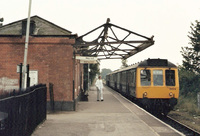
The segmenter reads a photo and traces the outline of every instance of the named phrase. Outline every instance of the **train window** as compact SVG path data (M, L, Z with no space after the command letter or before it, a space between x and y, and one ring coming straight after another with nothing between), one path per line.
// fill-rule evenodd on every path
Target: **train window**
M166 81L166 86L175 86L175 71L173 70L167 70L165 71Z
M154 86L163 86L163 71L161 70L153 70L153 82Z
M149 70L141 70L140 72L141 86L150 86L151 84L151 71Z

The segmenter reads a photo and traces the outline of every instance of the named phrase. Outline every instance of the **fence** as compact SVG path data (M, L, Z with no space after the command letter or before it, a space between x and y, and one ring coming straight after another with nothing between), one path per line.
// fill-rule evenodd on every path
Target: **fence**
M46 94L47 90L46 85L38 85L36 86L30 87L23 91L14 91L5 98L0 98L0 136L27 136L31 135L34 130L40 123L46 119Z

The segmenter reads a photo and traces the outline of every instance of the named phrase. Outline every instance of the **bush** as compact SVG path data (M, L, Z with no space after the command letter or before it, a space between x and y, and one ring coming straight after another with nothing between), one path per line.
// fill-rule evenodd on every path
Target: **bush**
M180 96L178 102L177 106L175 108L180 110L181 111L187 112L192 115L200 115L200 111L197 106L197 95L194 94L196 93L191 93L186 96Z
M200 75L197 75L196 73L189 71L188 71L181 67L179 67L179 75L180 91L180 95L186 96L190 93L193 93L197 95L198 92L200 92Z
M197 102L197 95L199 91L200 93L200 75L198 75L198 74L184 69L183 67L179 66L179 77L180 91L180 95L177 106L175 107L182 111L188 112L189 114L196 115L200 115L200 110L198 109Z

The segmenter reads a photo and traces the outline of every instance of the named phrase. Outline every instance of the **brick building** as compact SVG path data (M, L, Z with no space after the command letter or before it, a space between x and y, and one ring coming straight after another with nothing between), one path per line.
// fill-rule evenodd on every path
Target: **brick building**
M30 71L31 85L36 84L43 83L49 86L49 82L53 84L55 107L56 110L75 110L76 103L81 89L83 88L82 84L83 66L76 60L74 60L73 54L74 50L72 44L76 43L75 42L76 35L71 34L71 32L56 25L42 18L37 16L31 17L30 32L28 54L28 58L27 62L30 66ZM0 27L0 89L2 90L19 89L19 73L16 72L17 64L23 63L24 53L25 38L26 26L26 19L23 19ZM48 102L47 106L49 109L49 92L47 92L48 96L47 97ZM73 78L74 80L74 90L73 87Z

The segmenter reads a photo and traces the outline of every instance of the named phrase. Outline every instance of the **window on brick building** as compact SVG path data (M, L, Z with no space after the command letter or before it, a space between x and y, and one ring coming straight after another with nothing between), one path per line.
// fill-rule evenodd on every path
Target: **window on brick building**
M30 28L29 35L33 35L34 34L35 26L36 28L35 22L36 21L30 21ZM25 21L22 21L22 35L26 35L26 34L27 20L23 20Z

